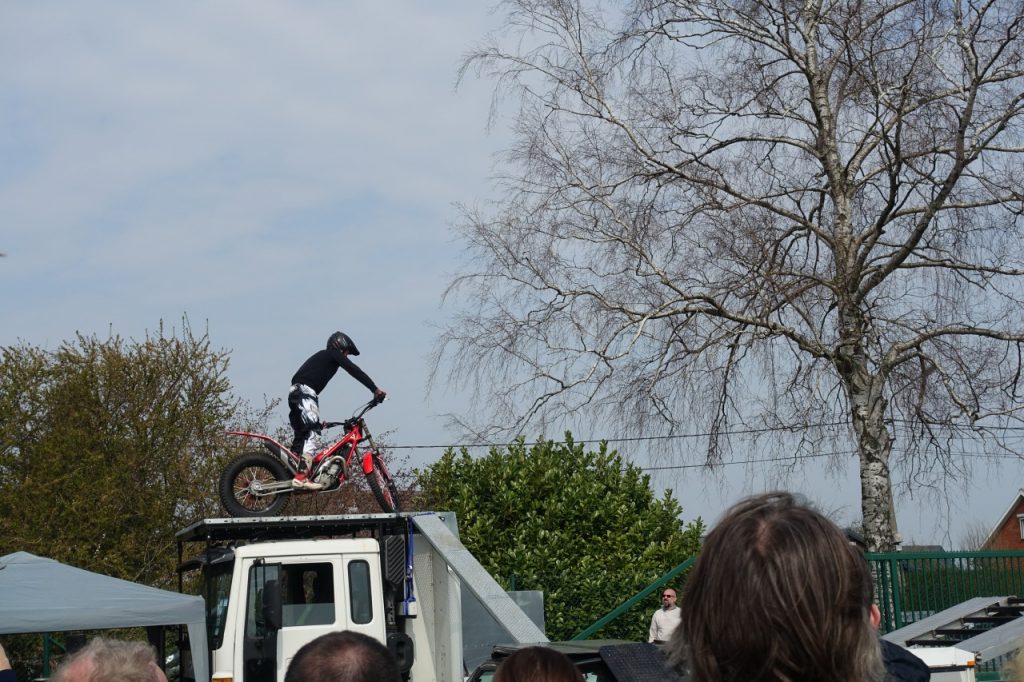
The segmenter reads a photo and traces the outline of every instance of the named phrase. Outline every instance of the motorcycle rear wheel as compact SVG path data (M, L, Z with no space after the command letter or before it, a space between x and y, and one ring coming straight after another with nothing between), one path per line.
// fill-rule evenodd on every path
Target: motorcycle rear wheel
M262 491L265 486L272 483L289 481L292 477L281 462L267 454L259 452L246 452L238 456L225 468L219 480L218 489L220 500L228 514L233 517L248 517L273 516L281 513L287 504L290 496L290 488L272 495Z

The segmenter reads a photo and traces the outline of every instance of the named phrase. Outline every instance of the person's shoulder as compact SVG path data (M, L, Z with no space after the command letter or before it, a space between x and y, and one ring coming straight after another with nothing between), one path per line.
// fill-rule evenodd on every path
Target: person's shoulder
M338 351L330 349L319 349L313 353L307 358L306 363L315 363L322 364L329 363L340 364L339 359L341 355Z
M322 356L326 352L322 349L315 351L308 356L303 363L304 366L310 363L315 361Z
M887 640L881 639L882 656L884 666L891 679L898 682L925 682L930 679L930 669L924 661L905 648Z

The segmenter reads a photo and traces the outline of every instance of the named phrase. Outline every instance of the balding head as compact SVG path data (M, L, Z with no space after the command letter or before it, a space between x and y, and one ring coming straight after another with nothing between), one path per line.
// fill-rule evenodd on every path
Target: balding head
M364 634L351 631L342 631L325 634L308 643L299 650L291 662L286 673L285 682L400 682L398 666L393 654L380 642Z

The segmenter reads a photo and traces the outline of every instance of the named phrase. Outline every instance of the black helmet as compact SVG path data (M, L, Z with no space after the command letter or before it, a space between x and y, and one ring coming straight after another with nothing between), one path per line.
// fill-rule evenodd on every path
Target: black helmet
M355 344L349 336L339 331L337 331L329 337L327 344L327 350L335 349L356 356L360 354Z

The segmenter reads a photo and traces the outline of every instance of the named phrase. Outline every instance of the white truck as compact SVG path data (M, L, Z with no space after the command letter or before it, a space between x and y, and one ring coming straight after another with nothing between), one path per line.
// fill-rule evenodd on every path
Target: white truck
M466 589L484 608L502 633L502 642L546 642L544 634L456 538L454 515L440 513L204 519L177 533L181 581L197 587L207 606L208 661L193 662L194 678L219 682L282 682L289 663L300 647L325 632L347 629L363 632L386 644L397 656L404 678L410 682L462 682L466 673L463 657L462 597Z

